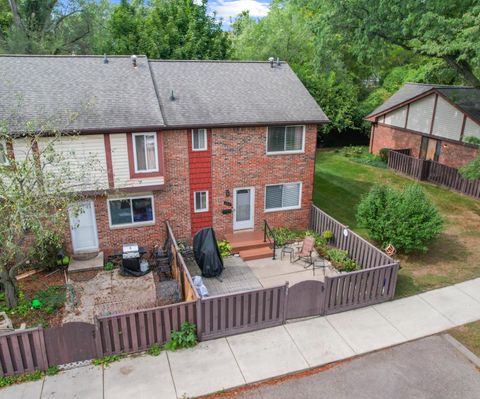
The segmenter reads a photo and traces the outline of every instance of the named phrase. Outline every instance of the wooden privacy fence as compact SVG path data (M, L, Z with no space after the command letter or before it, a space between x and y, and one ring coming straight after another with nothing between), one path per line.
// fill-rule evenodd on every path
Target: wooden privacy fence
M391 150L389 154L388 167L408 176L412 177L417 180L424 180L457 191L461 193L475 198L480 199L480 179L475 180L471 180L463 178L457 169L431 160L426 160L413 157L400 152L396 150Z

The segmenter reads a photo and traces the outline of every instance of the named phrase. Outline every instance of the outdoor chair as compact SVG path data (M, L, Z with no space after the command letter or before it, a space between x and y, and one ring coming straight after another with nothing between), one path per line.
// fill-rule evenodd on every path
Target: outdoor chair
M305 268L307 268L313 265L313 256L312 256L314 249L315 241L314 237L306 236L303 241L302 246L296 257L295 262L299 260L303 260L306 264Z

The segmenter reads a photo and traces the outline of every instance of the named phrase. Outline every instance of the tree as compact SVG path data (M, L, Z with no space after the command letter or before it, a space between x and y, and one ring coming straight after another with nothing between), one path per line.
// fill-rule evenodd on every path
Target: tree
M471 161L466 165L464 167L460 168L460 173L463 177L467 179L472 180L480 179L480 156L479 154L476 158Z
M309 0L311 9L321 10L316 19L318 28L325 34L351 47L358 60L374 63L382 59L393 45L418 55L440 59L462 76L465 83L479 87L480 49L478 45L478 38L480 34L480 6L477 0L447 0L429 1L407 0Z
M5 292L7 306L14 307L17 303L16 274L22 268L27 266L34 267L50 261L48 254L62 246L63 238L68 228L68 210L72 203L83 198L77 192L79 183L95 185L88 172L75 167L75 153L58 153L55 148L57 142L65 137L61 129L56 128L53 119L43 122L27 122L21 129L21 137L15 138L20 148L25 148L25 152L14 157L9 146L13 139L10 131L16 116L13 115L0 123L0 143L7 143L3 148L3 154L8 160L8 165L0 167L0 241L0 282ZM93 156L89 163L94 169L101 166ZM72 212L80 212L74 206ZM72 140L76 137L73 133Z

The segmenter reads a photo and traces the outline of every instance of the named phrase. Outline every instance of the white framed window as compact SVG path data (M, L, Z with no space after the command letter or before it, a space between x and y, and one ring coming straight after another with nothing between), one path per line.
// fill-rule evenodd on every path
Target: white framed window
M6 145L2 143L0 143L0 165L1 165L5 166L9 164L8 158L7 156Z
M133 133L133 143L135 170L136 173L141 173L156 172L159 170L158 163L158 158L157 133Z
M205 129L192 129L192 150L195 151L203 151L207 150L208 145L207 142L207 130Z
M146 196L114 198L108 200L109 219L110 227L115 227L132 226L146 224L152 224L155 222L154 207L154 200L152 195Z
M208 191L197 191L199 192L194 192L194 209L196 213L204 212L208 212Z
M300 153L304 152L305 134L305 125L293 125L291 126L276 126L268 127L267 134L267 154L292 153Z
M301 204L302 182L296 182L294 183L290 183L266 185L265 192L265 212L284 210L297 209L301 208Z

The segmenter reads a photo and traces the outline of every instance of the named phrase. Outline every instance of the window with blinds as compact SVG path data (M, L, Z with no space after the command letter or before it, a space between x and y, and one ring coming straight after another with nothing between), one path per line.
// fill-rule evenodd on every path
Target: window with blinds
M298 126L276 126L268 128L267 147L267 153L287 153L304 152L304 138L305 126L300 125Z
M296 209L300 208L301 194L301 183L285 183L287 184L270 185L266 186L265 195L265 211Z
M148 172L154 172L159 170L158 165L157 138L156 133L134 133L133 136L134 148L135 168L135 172L139 173Z
M193 151L202 151L207 150L207 133L206 129L192 129L192 147Z

